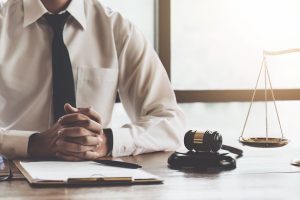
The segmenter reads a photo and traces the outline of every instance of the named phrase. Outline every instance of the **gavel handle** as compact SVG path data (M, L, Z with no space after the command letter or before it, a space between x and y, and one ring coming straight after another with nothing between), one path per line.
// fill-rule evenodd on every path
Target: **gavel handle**
M242 156L243 154L243 150L230 146L226 145L222 145L221 149L228 151L235 154L239 156Z

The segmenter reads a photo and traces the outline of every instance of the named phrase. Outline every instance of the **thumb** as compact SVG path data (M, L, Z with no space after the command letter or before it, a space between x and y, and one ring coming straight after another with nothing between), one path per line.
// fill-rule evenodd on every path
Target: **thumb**
M71 105L72 104L67 103L64 105L64 109L67 114L75 113L79 111L79 110Z

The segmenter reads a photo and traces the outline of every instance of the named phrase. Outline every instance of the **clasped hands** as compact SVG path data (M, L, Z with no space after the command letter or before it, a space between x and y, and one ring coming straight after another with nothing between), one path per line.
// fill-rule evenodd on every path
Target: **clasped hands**
M91 108L73 108L70 104L66 104L64 108L66 112L66 115L62 116L52 127L44 132L35 134L29 138L28 153L32 158L51 158L55 157L64 160L74 161L87 160L93 160L107 155L108 151L107 142L107 138L103 132L100 115Z

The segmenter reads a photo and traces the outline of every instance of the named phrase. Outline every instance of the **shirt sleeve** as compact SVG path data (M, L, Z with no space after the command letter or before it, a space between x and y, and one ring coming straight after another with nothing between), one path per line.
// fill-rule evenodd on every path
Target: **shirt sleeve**
M2 154L9 158L23 158L28 156L27 152L29 137L36 132L27 131L11 130L5 130L0 128L0 154Z
M129 23L125 23L119 31L120 34L118 43L121 45L119 55L119 92L120 98L129 117L132 122L117 129L113 129L113 147L112 156L123 156L134 155L157 151L175 150L182 144L185 127L185 116L177 104L175 95L166 72L161 62L153 48L139 31Z

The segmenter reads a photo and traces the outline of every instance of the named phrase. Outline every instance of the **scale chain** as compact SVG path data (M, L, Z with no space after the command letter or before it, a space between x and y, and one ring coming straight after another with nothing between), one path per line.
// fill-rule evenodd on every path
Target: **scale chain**
M247 124L250 113L254 100L257 90L258 85L262 71L264 66L265 58L264 58L262 62L260 70L256 83L254 91L252 97L250 105L248 111L245 122L243 128L242 133L240 137L243 138L244 132L246 127L246 123Z
M279 116L279 112L278 111L275 97L273 87L271 81L270 74L268 68L267 63L265 60L266 70L268 78L271 91L271 93L275 109L277 117L277 118L279 125L281 133L282 139L284 139L283 131L280 118Z

